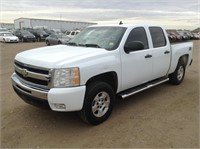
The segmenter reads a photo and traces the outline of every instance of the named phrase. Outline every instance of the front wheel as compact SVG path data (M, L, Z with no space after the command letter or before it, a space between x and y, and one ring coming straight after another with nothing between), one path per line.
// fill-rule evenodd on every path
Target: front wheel
M109 84L102 82L96 82L89 84L87 87L85 99L84 103L83 108L80 112L80 115L81 117L84 121L93 125L97 125L107 120L111 114L113 107L113 106L115 99L115 94L112 88Z
M50 46L50 43L47 39L46 42L47 46Z
M169 75L169 79L170 83L177 85L178 85L183 81L185 74L185 64L183 60L181 59L180 59L177 66L175 71L173 71L175 72Z

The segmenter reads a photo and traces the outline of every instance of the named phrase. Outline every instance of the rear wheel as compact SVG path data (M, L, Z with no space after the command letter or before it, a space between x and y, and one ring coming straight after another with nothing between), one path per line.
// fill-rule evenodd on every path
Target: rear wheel
M169 75L169 79L170 83L177 85L178 85L183 81L185 74L185 64L183 60L181 59L180 59L177 66L175 71L173 71L175 72Z
M106 83L102 82L96 82L89 84L87 87L85 99L82 111L80 113L81 118L86 122L91 124L93 125L97 125L107 120L111 114L113 107L113 106L115 99L115 94L111 86Z
M47 47L48 46L50 46L50 44L48 40L46 40Z

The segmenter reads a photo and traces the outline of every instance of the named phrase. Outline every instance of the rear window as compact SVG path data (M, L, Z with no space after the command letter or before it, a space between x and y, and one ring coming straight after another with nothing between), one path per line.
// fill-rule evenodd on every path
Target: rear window
M153 46L154 48L161 47L165 46L166 44L166 39L163 31L162 28L158 27L149 27L150 33L152 38Z

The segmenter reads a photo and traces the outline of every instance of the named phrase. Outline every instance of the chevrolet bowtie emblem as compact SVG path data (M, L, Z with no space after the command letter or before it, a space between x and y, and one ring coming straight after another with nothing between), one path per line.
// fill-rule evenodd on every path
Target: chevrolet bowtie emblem
M25 77L29 76L28 75L28 71L26 69L22 69L21 72L21 74Z

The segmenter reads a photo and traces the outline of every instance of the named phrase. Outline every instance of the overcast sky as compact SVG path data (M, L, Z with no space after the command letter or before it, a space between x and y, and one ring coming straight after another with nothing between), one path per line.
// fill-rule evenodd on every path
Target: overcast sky
M140 22L163 25L166 28L173 28L194 29L200 26L200 0L44 0L0 0L1 6L0 10L1 12L1 22L13 23L13 20L22 17L46 19L66 20L71 21L82 21L100 23L98 24L118 23L122 20L125 23L131 23Z

